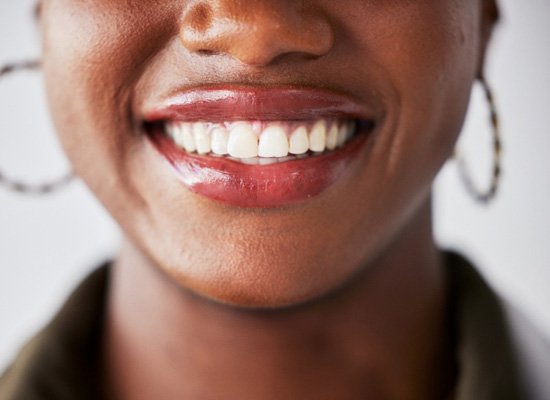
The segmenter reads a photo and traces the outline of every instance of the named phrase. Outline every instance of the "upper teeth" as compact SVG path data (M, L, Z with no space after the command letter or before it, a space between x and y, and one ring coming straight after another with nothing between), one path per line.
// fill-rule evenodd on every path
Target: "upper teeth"
M281 158L289 155L301 155L309 151L320 152L327 150L333 150L343 145L352 137L355 130L355 123L351 121L335 121L320 120L312 122L290 121L283 122L277 121L270 122L244 121L221 123L197 122L171 122L167 124L167 132L177 145L192 153L205 154L227 155L240 159L249 159L257 157L272 158Z

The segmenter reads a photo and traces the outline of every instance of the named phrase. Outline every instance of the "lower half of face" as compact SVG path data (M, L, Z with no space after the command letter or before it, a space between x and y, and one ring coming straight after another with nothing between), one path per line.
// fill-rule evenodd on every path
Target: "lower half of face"
M52 113L63 144L77 172L98 197L145 256L181 286L218 301L243 306L285 306L321 298L358 274L408 226L428 199L431 181L450 153L461 126L478 63L481 31L478 1L429 0L384 2L351 0L341 4L327 0L307 2L257 1L245 7L233 1L180 1L125 3L105 0L62 2L43 2L44 66Z

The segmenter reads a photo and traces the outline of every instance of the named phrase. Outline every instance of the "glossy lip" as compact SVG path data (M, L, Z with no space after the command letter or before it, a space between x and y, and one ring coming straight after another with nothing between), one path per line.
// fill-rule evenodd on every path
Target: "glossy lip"
M287 87L270 87L213 86L205 88L197 88L176 93L161 101L160 104L151 106L145 113L145 120L153 122L162 120L183 121L197 121L218 122L244 120L314 120L322 118L333 119L377 120L379 116L379 110L373 105L368 106L362 105L345 95L323 89L291 86Z
M216 87L185 91L175 94L147 113L145 120L149 138L162 156L167 160L179 179L193 192L211 199L235 206L253 208L269 208L282 207L304 202L322 193L342 177L356 158L369 135L359 134L339 149L304 158L268 165L248 165L223 157L191 154L180 148L165 134L163 124L168 121L196 121L219 122L243 120L250 121L287 120L348 119L360 120L363 133L370 133L378 120L374 109L369 110L346 96L328 91L308 88L267 88Z

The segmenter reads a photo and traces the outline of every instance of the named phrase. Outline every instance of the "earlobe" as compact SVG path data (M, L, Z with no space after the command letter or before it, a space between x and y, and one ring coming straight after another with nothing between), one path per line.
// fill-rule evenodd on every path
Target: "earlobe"
M486 55L494 29L500 18L500 10L496 0L481 0L481 16L480 49L480 54L477 75L478 79L484 78L484 68Z
M482 29L484 40L488 42L493 31L500 18L500 13L498 5L496 0L483 0L482 19Z

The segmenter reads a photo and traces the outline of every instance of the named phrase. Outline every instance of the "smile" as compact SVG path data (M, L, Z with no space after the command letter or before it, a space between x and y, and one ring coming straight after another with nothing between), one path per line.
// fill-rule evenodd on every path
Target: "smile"
M322 193L342 177L375 127L376 116L345 96L315 89L279 88L273 89L216 88L208 90L190 91L170 98L159 107L148 113L145 126L151 141L182 183L193 192L208 198L234 206L268 208L285 206L303 202Z
M241 121L220 123L200 122L191 123L187 122L171 122L166 125L166 134L174 141L175 145L190 153L218 156L226 156L235 161L255 165L267 165L322 153L340 148L353 137L356 130L354 121L327 121L322 119L317 121Z

